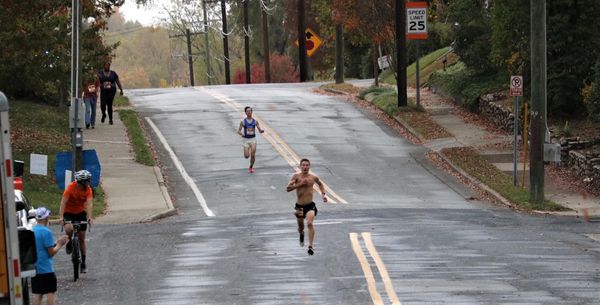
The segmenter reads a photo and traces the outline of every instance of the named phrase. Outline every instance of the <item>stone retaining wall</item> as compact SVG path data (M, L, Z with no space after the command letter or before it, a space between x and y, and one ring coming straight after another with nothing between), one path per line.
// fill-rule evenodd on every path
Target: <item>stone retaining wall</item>
M489 120L493 121L495 125L500 127L504 130L512 133L514 130L514 117L513 112L509 109L508 109L495 102L504 98L504 96L499 94L488 94L481 97L480 98L479 106L478 110L482 115L486 116Z
M589 141L582 141L576 138L561 139L561 160L564 160L563 165L568 167L573 172L595 188L600 190L600 148L593 146Z
M600 145L594 145L587 141L582 141L577 138L571 138L561 139L553 138L551 142L561 144L561 165L567 167L577 175L583 179L595 189L600 189ZM505 94L498 93L487 94L480 97L478 111L482 115L504 130L512 133L514 130L514 122L512 109L508 109L497 103L497 101L507 98ZM451 100L454 99L438 88L434 88L437 93L442 95ZM522 125L521 119L518 125Z

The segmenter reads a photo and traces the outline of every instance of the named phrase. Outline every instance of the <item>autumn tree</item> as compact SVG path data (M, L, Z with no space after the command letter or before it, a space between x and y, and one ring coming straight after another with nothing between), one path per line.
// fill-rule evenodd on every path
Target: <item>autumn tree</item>
M48 0L44 1L30 0L1 0L0 24L4 25L0 29L0 85L0 89L10 96L31 98L51 104L58 104L66 101L70 91L70 55L71 51L70 24L71 19L70 10L70 3L60 0ZM109 55L115 46L105 45L100 35L106 24L105 19L112 14L113 7L120 5L123 1L105 0L83 0L82 7L83 23L81 41L81 58L84 71L97 66Z

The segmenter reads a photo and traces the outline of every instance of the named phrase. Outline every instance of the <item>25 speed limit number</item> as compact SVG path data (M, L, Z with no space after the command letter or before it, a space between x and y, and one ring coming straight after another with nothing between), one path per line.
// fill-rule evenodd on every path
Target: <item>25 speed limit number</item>
M418 34L427 33L427 8L423 8L419 7L420 8L407 8L407 34Z

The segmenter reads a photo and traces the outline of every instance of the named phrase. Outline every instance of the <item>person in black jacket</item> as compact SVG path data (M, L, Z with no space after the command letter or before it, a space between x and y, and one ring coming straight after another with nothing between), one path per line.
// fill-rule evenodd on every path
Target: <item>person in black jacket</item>
M103 69L99 71L98 76L100 83L101 90L100 91L100 98L101 102L100 106L102 114L101 122L104 123L106 118L106 112L108 109L108 114L109 122L112 126L113 122L113 107L112 107L117 88L117 85L120 91L120 95L123 95L123 88L119 79L118 74L114 71L110 70L110 62L105 62Z

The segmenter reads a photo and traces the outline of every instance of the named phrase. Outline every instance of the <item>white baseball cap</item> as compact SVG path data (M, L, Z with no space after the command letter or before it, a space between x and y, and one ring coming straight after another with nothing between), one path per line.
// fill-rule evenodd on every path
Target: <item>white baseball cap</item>
M48 208L44 207L39 207L41 208L37 208L36 213L36 219L41 220L46 219L50 216L51 212Z

